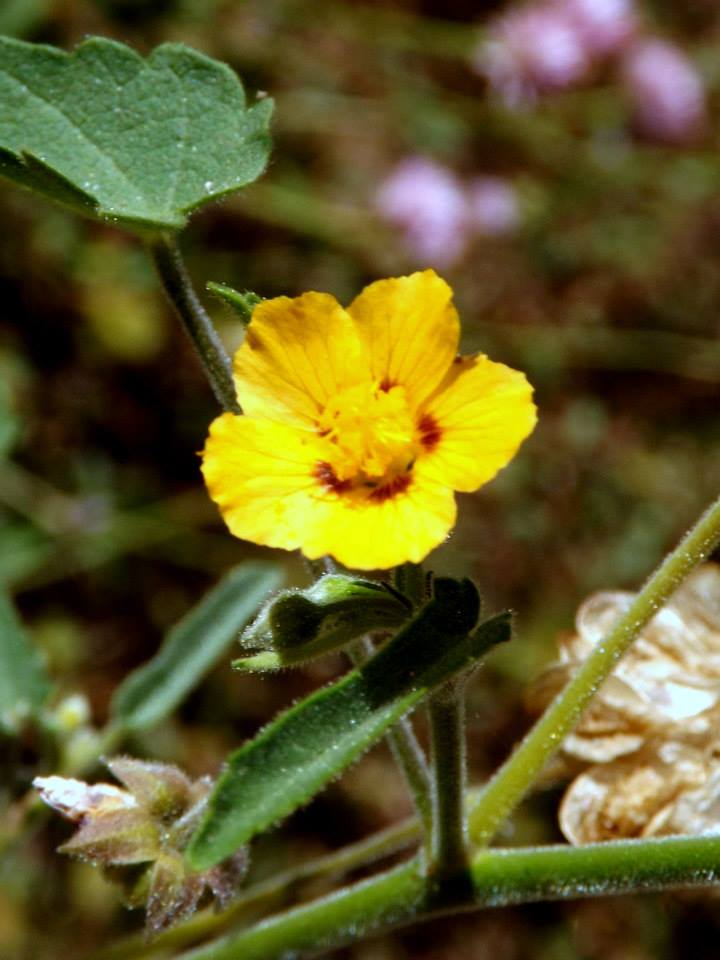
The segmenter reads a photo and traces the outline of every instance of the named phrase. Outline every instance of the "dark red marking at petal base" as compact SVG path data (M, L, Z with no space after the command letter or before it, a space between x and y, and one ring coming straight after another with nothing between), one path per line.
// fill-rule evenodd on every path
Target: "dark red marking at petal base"
M379 389L384 392L389 392L393 387L395 385L389 378L385 377L379 384Z
M442 430L436 420L429 414L424 414L418 425L421 442L426 450L430 451L436 447L442 435Z
M388 483L373 490L368 499L376 503L383 503L406 491L410 485L411 481L411 477L409 473L398 476Z
M347 492L353 486L350 480L339 480L330 463L323 461L318 461L313 472L313 475L327 491L337 493Z

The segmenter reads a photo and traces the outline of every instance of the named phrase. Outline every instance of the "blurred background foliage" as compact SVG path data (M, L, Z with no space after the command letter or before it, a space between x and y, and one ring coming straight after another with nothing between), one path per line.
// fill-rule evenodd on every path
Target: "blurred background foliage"
M520 3L419 0L0 0L0 33L70 48L88 33L114 37L146 53L160 41L183 41L233 65L251 90L276 98L275 148L269 171L255 186L195 217L182 240L197 284L217 280L267 296L325 289L346 302L374 278L434 265L452 283L464 325L464 351L479 349L527 372L537 391L541 424L515 461L486 491L462 499L456 534L432 559L434 570L476 577L490 609L508 605L518 611L516 642L494 655L469 690L470 756L475 780L491 771L528 723L521 706L522 688L554 651L554 638L587 593L602 587L636 587L720 487L720 259L720 154L718 148L720 13L714 0L656 0L634 6L621 0L542 0ZM104 722L110 696L124 674L154 653L162 635L232 563L271 553L231 539L203 491L196 453L217 410L190 348L169 314L142 247L113 228L87 222L2 185L0 260L0 571L64 695L85 692L94 723ZM631 960L715 956L720 922L713 902L696 896L542 905L450 921L337 952L354 960L521 958ZM0 744L3 861L0 870L0 956L17 960L88 956L141 919L120 909L115 891L94 870L53 854L69 827L25 820L20 840L13 840L31 776L51 771L42 735L31 728ZM282 677L235 677L224 664L188 700L176 718L127 745L135 754L178 762L194 775L216 771L226 752L285 704L335 675L342 663L332 659ZM367 834L410 811L385 749L380 747L303 812L257 846L258 876ZM555 792L528 802L504 839L518 844L557 839ZM230 350L241 338L240 326L224 307L209 303ZM299 558L282 554L289 582L304 582Z

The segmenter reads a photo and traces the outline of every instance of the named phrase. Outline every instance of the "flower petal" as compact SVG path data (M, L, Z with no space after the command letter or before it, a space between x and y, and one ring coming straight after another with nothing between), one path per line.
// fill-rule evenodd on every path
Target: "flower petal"
M329 399L345 388L370 378L369 367L364 350L349 315L331 295L311 292L296 298L280 297L260 303L255 309L245 340L235 355L234 365L236 389L242 407L249 416L263 416L277 421L312 427Z
M329 554L347 567L365 570L389 568L405 562L421 562L432 549L444 541L455 523L456 507L452 491L447 487L413 477L407 489L385 499L374 499L365 495L341 494L315 504L313 516L308 518L302 537L302 550L311 560Z
M522 373L490 360L484 354L456 360L445 380L421 411L420 428L425 437L425 449L418 458L415 472L464 492L472 492L488 481L513 458L521 442L532 432L537 420L536 408L532 401L532 388Z
M402 385L412 406L416 408L440 383L457 352L459 337L459 320L452 302L452 289L433 270L427 270L404 277L381 280L370 285L353 301L348 310L369 353L373 378L387 386Z
M313 473L318 462L324 460L324 441L310 432L270 421L225 413L213 422L203 455L203 473L211 497L218 505L231 532L240 538L268 546L295 549L301 546L300 529L308 522L314 507L311 497L318 492L318 482Z

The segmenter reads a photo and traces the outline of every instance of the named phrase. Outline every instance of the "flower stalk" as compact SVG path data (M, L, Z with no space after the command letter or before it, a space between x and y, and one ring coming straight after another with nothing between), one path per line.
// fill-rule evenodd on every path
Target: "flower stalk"
M469 815L469 830L472 841L480 846L490 843L497 830L523 798L549 759L560 747L564 738L574 727L595 693L645 625L650 621L693 568L706 559L720 541L720 497L703 514L674 550L664 560L648 580L631 605L602 642L598 644L579 670L551 704L516 749L483 790Z
M196 350L207 378L218 401L224 410L236 413L240 412L233 381L232 365L212 321L202 305L185 266L178 244L173 234L163 233L149 243L149 250L166 295Z
M458 875L467 865L466 825L464 795L466 779L464 684L461 680L450 682L433 696L429 703L429 716L431 736L432 808L432 824L428 873L438 881Z

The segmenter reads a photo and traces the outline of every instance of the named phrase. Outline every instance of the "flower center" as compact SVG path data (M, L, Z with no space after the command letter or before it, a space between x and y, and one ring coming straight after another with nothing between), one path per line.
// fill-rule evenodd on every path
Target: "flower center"
M329 402L318 422L319 432L333 443L338 450L332 460L332 469L338 481L353 481L372 486L392 481L411 467L416 455L417 431L402 387L396 386L384 391L375 383L365 383L344 390Z

